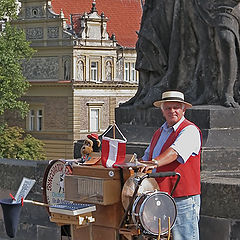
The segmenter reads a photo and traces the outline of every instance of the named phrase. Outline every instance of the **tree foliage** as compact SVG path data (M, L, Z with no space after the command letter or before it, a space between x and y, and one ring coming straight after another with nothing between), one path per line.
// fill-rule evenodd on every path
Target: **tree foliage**
M28 104L25 102L20 100L20 97L24 95L29 86L29 84L23 75L22 70L21 64L23 60L28 59L33 55L34 51L30 46L28 42L23 31L11 25L10 21L16 18L17 9L17 5L15 0L0 0L0 19L8 18L4 30L0 34L0 116L7 110L19 110L22 116L25 116L28 110Z
M47 159L44 153L44 145L41 141L34 138L29 134L26 134L22 128L16 127L9 127L7 125L0 127L0 158L26 159L29 160L43 160Z
M17 16L18 4L17 6L16 0L0 0L0 15L1 19L5 17L7 17L11 20L16 18Z
M23 61L28 61L35 51L30 47L30 43L26 39L25 33L20 29L13 26L13 21L17 18L18 4L16 0L0 0L0 20L6 20L5 26L1 32L0 30L0 117L8 110L18 110L23 118L28 113L28 104L20 99L25 93L29 87L29 83L23 75L21 65ZM9 127L4 124L0 126L0 158L10 158L23 159L40 160L46 158L44 153L43 144L41 141L36 139L29 134L25 134L24 130L18 127Z

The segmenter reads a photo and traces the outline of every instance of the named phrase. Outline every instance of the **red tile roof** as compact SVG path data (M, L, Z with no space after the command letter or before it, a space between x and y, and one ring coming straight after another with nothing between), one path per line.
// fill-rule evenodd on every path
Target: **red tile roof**
M121 46L128 47L135 47L137 36L136 31L140 30L140 24L142 12L141 5L141 0L96 0L96 8L100 16L103 11L108 20L107 25L107 31L110 37L114 33L118 42ZM61 9L63 10L64 16L70 19L70 14L82 14L85 12L89 13L92 7L92 0L52 0L52 6L55 13L59 14Z

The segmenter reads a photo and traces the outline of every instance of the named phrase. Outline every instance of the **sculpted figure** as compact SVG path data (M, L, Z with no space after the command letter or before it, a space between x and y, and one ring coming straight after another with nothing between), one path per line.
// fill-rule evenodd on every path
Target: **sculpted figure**
M209 27L213 27L215 31L215 37L217 53L218 64L219 70L219 75L218 90L220 98L220 103L225 106L230 107L237 107L239 106L234 99L234 85L239 81L238 78L239 61L237 57L239 54L239 34L240 6L239 1L235 0L216 1L212 0L197 0L197 5L199 9L199 13L208 25Z
M136 95L125 104L146 108L151 107L153 102L158 100L162 92L168 89L177 89L185 93L186 99L194 104L219 104L229 107L239 107L240 98L239 79L239 29L240 3L236 0L170 0L166 1L162 0L146 0L144 5L141 26L138 41L136 47L137 52L136 69L140 71L139 87Z
M112 62L108 61L107 60L105 68L106 80L111 81L112 79L112 68L111 63Z
M68 59L67 58L64 62L64 80L70 80L70 60Z
M78 61L77 66L77 80L80 81L84 81L84 66L83 61L79 60L81 61Z

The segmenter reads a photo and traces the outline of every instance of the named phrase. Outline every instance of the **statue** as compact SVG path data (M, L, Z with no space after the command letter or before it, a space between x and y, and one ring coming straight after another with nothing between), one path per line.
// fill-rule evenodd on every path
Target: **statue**
M69 60L68 58L64 60L64 80L70 80L70 58Z
M106 79L107 81L111 81L112 79L112 66L110 61L108 61L106 62L105 71Z
M84 64L82 60L81 60L77 62L77 80L80 81L84 81Z
M236 0L224 0L220 1L210 0L146 0L144 5L140 31L138 40L136 46L137 53L136 68L140 73L139 84L138 90L135 96L123 105L144 108L151 107L154 101L159 100L162 92L168 89L176 89L185 93L186 100L196 105L203 104L218 104L228 107L239 107L240 100L239 67L239 35L240 3Z

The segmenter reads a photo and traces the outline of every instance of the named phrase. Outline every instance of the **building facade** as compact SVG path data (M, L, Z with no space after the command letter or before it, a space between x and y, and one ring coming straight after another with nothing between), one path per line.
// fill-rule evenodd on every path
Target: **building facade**
M28 132L45 143L46 154L48 159L73 158L74 142L85 138L87 134L94 132L100 134L114 121L114 114L115 108L133 96L137 90L138 82L138 74L135 69L136 52L135 47L137 36L135 31L139 30L141 14L141 1L131 0L122 1L118 0L111 1L113 6L109 6L109 0L99 1L99 8L114 9L114 3L118 11L108 15L103 12L99 13L98 8L98 2L88 0L74 1L74 7L71 0L63 1L59 0L50 1L42 0L21 0L21 9L17 20L12 23L25 31L27 40L31 41L31 45L37 52L30 61L23 63L23 72L31 86L23 99L29 103L30 107L29 114L24 121L17 118L9 118L9 124L16 125L16 122ZM123 25L119 28L118 23L125 19L124 14L133 14L124 10L134 7L135 15L133 19L134 24L129 20L129 28Z

